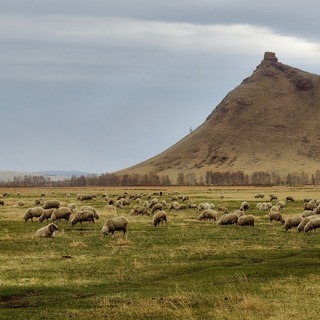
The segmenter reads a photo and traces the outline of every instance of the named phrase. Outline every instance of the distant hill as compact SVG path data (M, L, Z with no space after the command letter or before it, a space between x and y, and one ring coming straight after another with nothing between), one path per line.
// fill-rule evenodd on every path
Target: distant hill
M306 72L279 62L275 54L271 52L266 52L262 61L256 68L252 75L246 79L226 96L207 118L204 123L173 146L156 156L141 163L117 172L119 174L146 174L150 172L167 175L174 180L180 172L185 173L192 173L204 176L207 171L222 172L229 172L242 171L247 175L257 171L274 172L282 176L293 172L313 174L320 169L320 132L319 128L320 110L320 76Z
M30 172L8 171L0 171L0 181L12 181L14 177L22 177L26 175L29 176L43 176L48 177L53 181L67 179L72 177L73 176L79 177L80 176L86 176L93 175L92 173L73 171L50 171Z

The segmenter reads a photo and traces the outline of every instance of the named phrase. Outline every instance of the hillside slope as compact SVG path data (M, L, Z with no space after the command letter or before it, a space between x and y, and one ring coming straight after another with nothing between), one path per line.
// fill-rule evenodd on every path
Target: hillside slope
M251 76L247 78L226 96L207 118L205 122L183 139L157 156L117 173L144 174L151 172L168 175L173 178L180 172L187 173L203 174L208 171L243 171L247 174L257 171L275 172L284 175L291 172L304 172L312 174L319 169L320 153L320 131L318 127L320 116L320 76L303 71L278 62L274 53L266 52L263 59Z

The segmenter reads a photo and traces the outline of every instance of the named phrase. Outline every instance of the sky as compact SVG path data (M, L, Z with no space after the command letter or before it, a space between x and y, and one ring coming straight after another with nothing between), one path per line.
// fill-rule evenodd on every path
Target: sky
M112 172L132 166L159 154L180 140L201 125L224 97L254 71L266 51L274 51L281 62L312 73L320 74L320 2L316 0L271 0L262 2L255 0L89 0L0 0L0 133L1 139L0 170L30 172L56 170L82 171L92 173Z

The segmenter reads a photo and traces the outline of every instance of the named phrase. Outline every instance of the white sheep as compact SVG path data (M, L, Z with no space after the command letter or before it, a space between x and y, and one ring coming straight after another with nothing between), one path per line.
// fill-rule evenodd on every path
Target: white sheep
M243 215L238 218L237 225L242 226L253 226L254 228L255 219L256 218L252 215Z
M79 221L82 226L82 222L83 222L87 221L95 223L94 218L94 213L90 210L83 210L85 211L81 211L77 212L71 222L72 224L72 226L78 223Z
M283 225L285 222L285 221L280 213L280 212L275 211L271 211L269 214L269 222L271 223L273 221L277 221L282 223Z
M113 236L115 231L123 231L123 238L126 238L129 220L125 217L121 216L122 217L115 217L107 220L103 226L101 230L102 237L106 237L110 232Z
M239 210L244 211L245 211L249 210L250 206L248 202L245 201L241 203Z
M43 210L44 209L59 208L60 206L60 202L57 200L47 200L47 202L46 200L42 206Z
M49 238L54 238L55 236L55 232L58 231L59 231L59 227L56 224L52 223L48 224L48 225L37 230L35 234L35 237L42 238L44 237Z
M317 230L315 229L320 228L320 218L316 218L311 220L306 224L304 228L304 232L308 232L313 230Z
M237 214L233 212L234 213L227 213L223 215L217 223L218 225L222 225L237 224L238 219L238 215Z
M206 209L205 211L204 209L198 217L198 220L212 220L216 221L217 219L217 212L215 210L211 209Z
M158 212L154 214L153 219L153 224L155 227L159 226L161 222L166 222L167 224L167 213L164 211L158 211Z
M132 209L130 213L128 214L131 215L140 215L138 214L145 215L150 215L150 213L147 208L141 205L135 205Z
M44 210L42 207L35 207L27 209L23 217L26 223L29 219L33 222L33 218L36 217L40 217L42 214Z
M43 210L43 212L39 218L39 222L43 222L46 219L47 220L51 218L51 216L56 209L54 208L50 208L52 209L47 209Z
M67 222L66 223L70 220L70 217L72 213L71 209L67 207L63 207L56 209L52 214L51 216L51 220L54 221L63 219Z
M293 228L294 227L298 227L298 226L301 222L303 218L301 217L291 217L287 219L284 225L284 229L287 231Z
M81 211L89 210L93 212L94 213L94 217L97 221L98 220L100 216L99 215L96 209L91 206L83 206L81 209Z
M308 222L314 219L317 219L318 217L317 215L313 215L311 216L310 216L303 218L299 225L297 227L298 232L304 231L304 228Z

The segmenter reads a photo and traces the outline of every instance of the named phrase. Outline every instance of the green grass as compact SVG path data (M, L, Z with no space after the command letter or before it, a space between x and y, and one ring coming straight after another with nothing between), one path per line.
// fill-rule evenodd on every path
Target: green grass
M281 224L268 224L267 213L255 210L255 195L258 189L224 189L225 198L220 200L220 190L210 192L204 189L182 190L196 203L206 201L226 205L230 210L237 209L242 199L249 201L251 206L250 213L256 216L256 227L219 226L211 222L201 222L196 220L198 213L195 209L188 209L181 212L169 212L169 223L156 228L152 226L150 216L129 216L129 229L127 239L123 239L119 233L112 237L100 238L100 230L106 219L112 215L104 210L105 203L100 197L85 203L96 207L102 217L95 224L89 223L73 226L59 221L60 230L55 239L38 239L33 237L34 232L46 223L24 223L21 216L29 205L22 208L14 206L16 199L13 192L11 198L5 199L6 205L0 208L0 319L7 319L306 319L316 319L320 310L318 294L320 287L320 242L318 233L303 234L293 230L285 232ZM77 200L75 190L55 190L54 194L47 195L46 198L58 198L64 203L75 202L78 206L85 205ZM285 217L302 213L302 195L300 190L289 193L301 198L293 203L288 203L284 211ZM30 205L42 190L21 190L20 199L27 199ZM117 210L117 215L128 215L133 205L128 208ZM72 198L65 199L65 193L72 193ZM286 195L286 189L276 190ZM166 201L170 198L173 189L166 197ZM120 194L120 189L113 191Z

